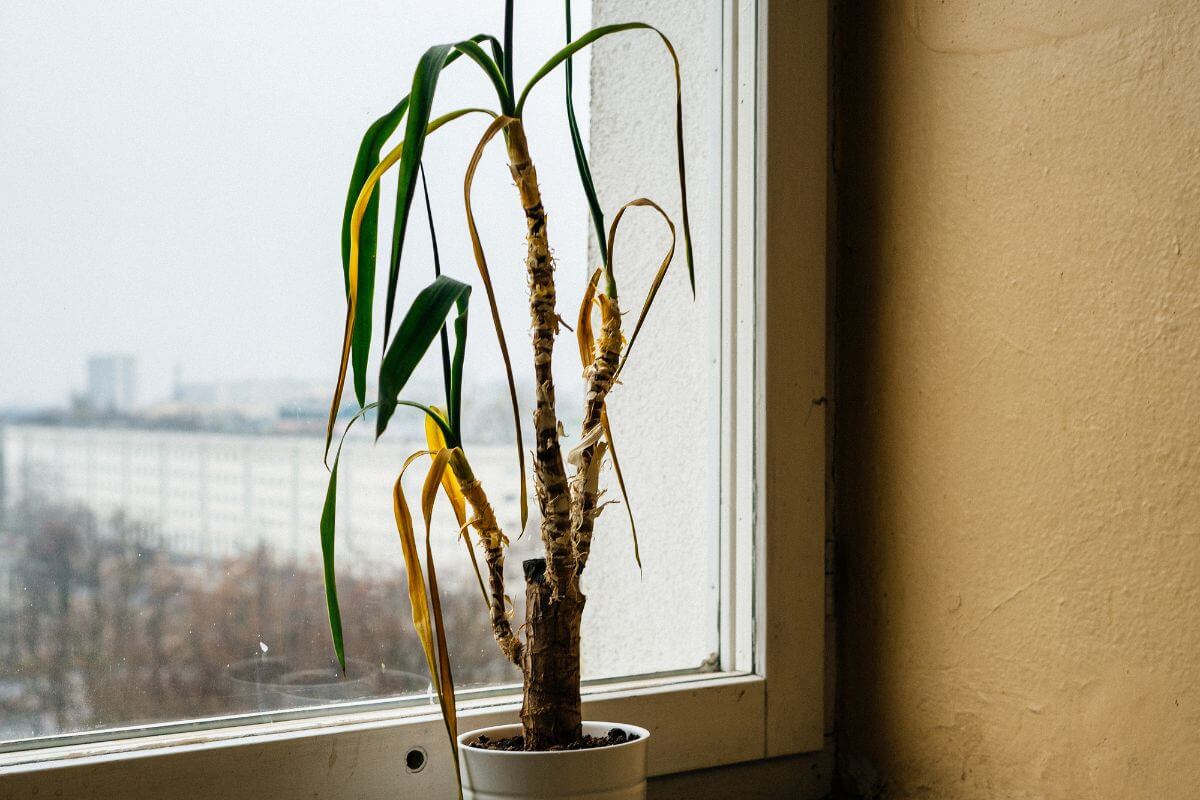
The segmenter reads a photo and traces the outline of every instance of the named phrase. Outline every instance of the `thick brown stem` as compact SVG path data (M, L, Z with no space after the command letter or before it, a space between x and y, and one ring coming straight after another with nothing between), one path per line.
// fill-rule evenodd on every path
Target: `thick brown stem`
M535 486L542 516L541 535L546 557L525 562L527 611L521 664L524 676L522 718L526 750L543 750L575 742L581 736L580 681L580 630L584 601L579 587L574 545L571 533L571 496L561 451L552 368L553 349L558 328L554 267L549 248L545 213L522 125L518 122L508 127L508 150L511 171L527 221L527 267L535 377L534 425L536 440L534 468Z
M530 306L535 378L535 399L534 424L536 444L534 468L535 486L542 516L541 535L545 547L548 566L547 580L553 596L563 594L575 577L576 567L570 533L570 496L559 440L552 369L552 354L558 327L554 270L547 237L545 210L542 205L536 172L530 158L523 128L519 122L508 127L508 147L510 170L518 190L527 221L527 251L526 262L530 294Z
M489 615L494 637L507 660L520 666L522 645L513 633L507 613L507 605L505 600L504 553L505 538L498 526L494 512L480 483L476 479L461 483L462 491L474 514L472 522L484 547L489 587Z
M569 745L581 737L580 658L580 627L585 599L574 580L555 596L545 576L545 560L539 558L524 562L526 582L526 637L523 656L524 688L521 714L525 750L543 750Z

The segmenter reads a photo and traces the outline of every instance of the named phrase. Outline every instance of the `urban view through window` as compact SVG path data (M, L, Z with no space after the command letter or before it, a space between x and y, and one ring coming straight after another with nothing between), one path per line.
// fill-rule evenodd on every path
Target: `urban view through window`
M362 131L400 96L424 44L500 27L503 3L413 18L395 2L137 5L138 13L117 15L97 0L68 8L37 4L0 9L0 298L0 743L67 733L298 709L396 695L430 699L424 658L413 632L389 492L401 463L424 444L422 419L398 416L384 439L373 444L366 424L349 436L339 478L337 552L349 671L337 676L325 612L318 523L329 477L321 456L344 311L338 246L345 186ZM702 389L665 429L688 442L670 456L691 464L692 486L673 488L652 453L659 445L634 416L655 402L679 398L715 373L715 358L703 348L677 362L702 366L655 393L630 389L622 467L641 487L632 496L642 536L643 574L635 566L624 509L605 514L605 552L595 559L597 608L589 607L584 673L595 678L700 667L716 649L716 527L707 489L716 468L707 462L716 404ZM538 553L536 510L519 541L516 459L509 404L486 309L473 303L463 416L470 457L511 537L510 580L518 580L520 559ZM530 101L528 114L559 267L563 318L572 319L588 270L590 234L561 105L561 78ZM438 505L432 530L457 684L465 688L512 684L520 677L496 652L475 578L448 508ZM463 121L432 138L425 161L442 265L453 276L477 283L463 224L462 171L483 126ZM499 147L482 161L473 198L494 273L522 264L524 222ZM527 75L563 41L560 2L520 3L517 70ZM497 281L523 405L529 403L524 279ZM574 343L567 330L556 355L560 412L567 430L577 430L582 405ZM577 58L577 108L594 150L623 134L590 99L591 58ZM403 306L432 275L428 235L411 237L402 268ZM702 290L696 309L683 280L663 292L703 342L717 323ZM478 103L487 84L465 68L443 78L446 108ZM416 373L405 396L440 405L442 386L436 362ZM647 327L643 370L664 369L676 338ZM670 126L655 126L664 149L644 156L671 176ZM645 266L652 271L665 246L647 223ZM584 31L592 21L588 3L576 3L574 27ZM675 184L655 179L654 191L675 198ZM706 219L702 180L696 214ZM382 220L392 218L385 184ZM419 203L413 219L428 228Z

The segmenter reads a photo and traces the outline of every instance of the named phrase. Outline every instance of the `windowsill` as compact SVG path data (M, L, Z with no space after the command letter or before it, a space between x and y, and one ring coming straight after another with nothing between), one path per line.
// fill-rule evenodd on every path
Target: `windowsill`
M357 796L374 797L386 783L389 791L426 792L452 782L452 765L444 726L435 709L422 706L256 724L10 753L0 757L0 767L6 774L6 787L19 794L23 781L72 796L139 798L156 796L165 787L188 786L192 799L262 797L270 788L292 786L300 774L308 796L335 796L352 786ZM694 676L655 678L596 686L585 690L585 718L635 723L652 731L648 770L652 777L759 759L767 753L764 731L765 679L746 673L712 673ZM519 698L508 696L466 701L460 709L459 727L461 731L514 721L519 709ZM428 754L428 764L420 773L405 772L403 754L416 746ZM359 755L383 750L394 756L372 762L385 767L359 770ZM220 758L220 769L213 769L218 753L231 747L241 750L238 758Z

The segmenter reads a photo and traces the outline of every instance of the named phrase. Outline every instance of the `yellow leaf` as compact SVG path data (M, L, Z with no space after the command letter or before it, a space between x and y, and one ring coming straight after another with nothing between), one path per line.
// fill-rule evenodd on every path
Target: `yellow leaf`
M408 592L414 626L424 652L435 690L441 696L440 673L437 669L429 609L429 600L414 533L412 518L402 488L403 471L396 479L393 489L393 500L394 514L401 543L407 578ZM419 454L414 454L405 464L411 463Z
M638 318L620 363L616 371L616 376L620 374L660 287L666 272L673 259L676 243L676 230L673 222L663 209L653 201L646 198L638 198L627 203L619 209L610 226L608 239L609 265L610 270L614 260L613 254L618 226L626 210L633 207L650 207L659 213L669 227L671 238L671 244L652 281Z
M601 412L601 420L619 487L630 523L635 559L640 571L642 567L636 526L625 483L617 455L606 407Z
M423 451L414 454L407 459L393 486L393 508L406 568L409 598L414 626L423 651L451 742L456 768L458 763L456 740L457 724L453 680L450 668L429 534L430 513L425 513L427 556L430 582L428 592L417 548L412 518L403 490L402 481L404 472L414 460L429 453ZM435 466L440 458L443 470L449 452L444 448L434 458ZM436 493L436 480L432 491Z
M451 449L443 447L434 457L422 491L422 509L426 535L426 554L434 628L437 645L437 663L440 680L440 690L439 699L454 752L457 770L457 727L454 685L449 656L431 543L431 525L432 513L441 481L446 472L446 466L453 453Z
M469 535L470 523L466 513L466 501L457 477L452 468L444 471L442 479L442 485L456 517L460 534L463 539L477 579L486 609L490 605L481 570ZM446 443L443 431L432 418L425 414L425 430L427 443L431 451L436 452L446 447ZM445 415L442 409L433 405L432 410L444 419ZM465 454L459 449L456 455L465 462Z
M528 518L528 498L519 406L509 353L501 322L492 282L473 213L471 198L471 189L476 171L483 152L487 145L498 132L519 121L515 117L499 116L487 128L475 150L469 163L464 180L464 197L467 220L473 255L485 289L494 326L506 373L517 439L518 468L520 479L519 499L520 513L520 527L519 536L523 534Z
M460 526L466 525L466 502L458 480L452 469L444 471L442 483ZM428 447L432 452L436 452L447 447L444 433L433 419L425 415L425 431ZM445 418L443 410L433 405L432 410Z
M592 324L592 307L601 270L597 269L592 275L586 288L580 308L576 329L576 334L582 366L585 370L594 361L594 338Z

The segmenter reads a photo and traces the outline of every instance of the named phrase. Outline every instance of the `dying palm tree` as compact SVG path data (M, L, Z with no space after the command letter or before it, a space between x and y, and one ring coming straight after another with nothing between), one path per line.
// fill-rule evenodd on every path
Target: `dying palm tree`
M351 375L358 410L346 427L373 409L379 438L400 405L423 412L428 449L412 455L403 468L426 456L430 462L420 502L426 531L423 567L411 512L398 475L392 500L406 566L413 618L451 738L457 734L453 684L430 541L431 513L439 491L449 499L475 568L499 651L523 673L522 723L527 751L565 745L580 739L580 629L585 600L579 582L591 551L594 523L600 512L598 474L607 455L625 492L605 406L674 254L675 226L654 201L639 197L620 207L607 230L571 103L571 56L605 36L638 31L657 34L673 59L676 89L676 132L684 241L690 281L694 280L684 174L683 135L679 62L671 43L661 32L641 21L598 27L572 40L567 0L567 45L546 61L519 90L513 75L513 0L507 0L503 41L487 34L429 48L416 66L410 94L367 129L355 163L341 231L347 308L342 350L326 435L327 459L341 407L347 375ZM400 263L426 137L453 121L476 113L491 118L465 170L464 191L469 236L504 363L514 418L522 529L528 514L522 429L511 362L489 271L471 208L471 187L482 152L501 133L526 224L525 274L529 293L535 401L533 474L544 556L525 562L526 616L522 638L513 628L506 605L505 555L508 539L471 464L463 439L461 406L470 286L440 274L418 294L392 334ZM579 174L598 239L601 265L592 273L580 305L576 333L585 384L583 419L578 445L564 454L551 363L561 320L546 219L523 115L530 92L560 65L566 72L565 107ZM653 281L626 342L613 262L616 233L626 209L641 206L656 210L670 227L672 243ZM390 253L377 400L366 402L366 373L371 344L381 176L394 168L399 179ZM465 108L432 119L430 111L442 71L464 56L489 77L498 108ZM339 445L334 456L321 528L328 609L335 651L344 668L345 656L334 574L334 528ZM401 397L406 381L438 338L446 393L442 408ZM404 140L383 156L383 145L404 122ZM483 551L483 570L477 564L475 545Z

